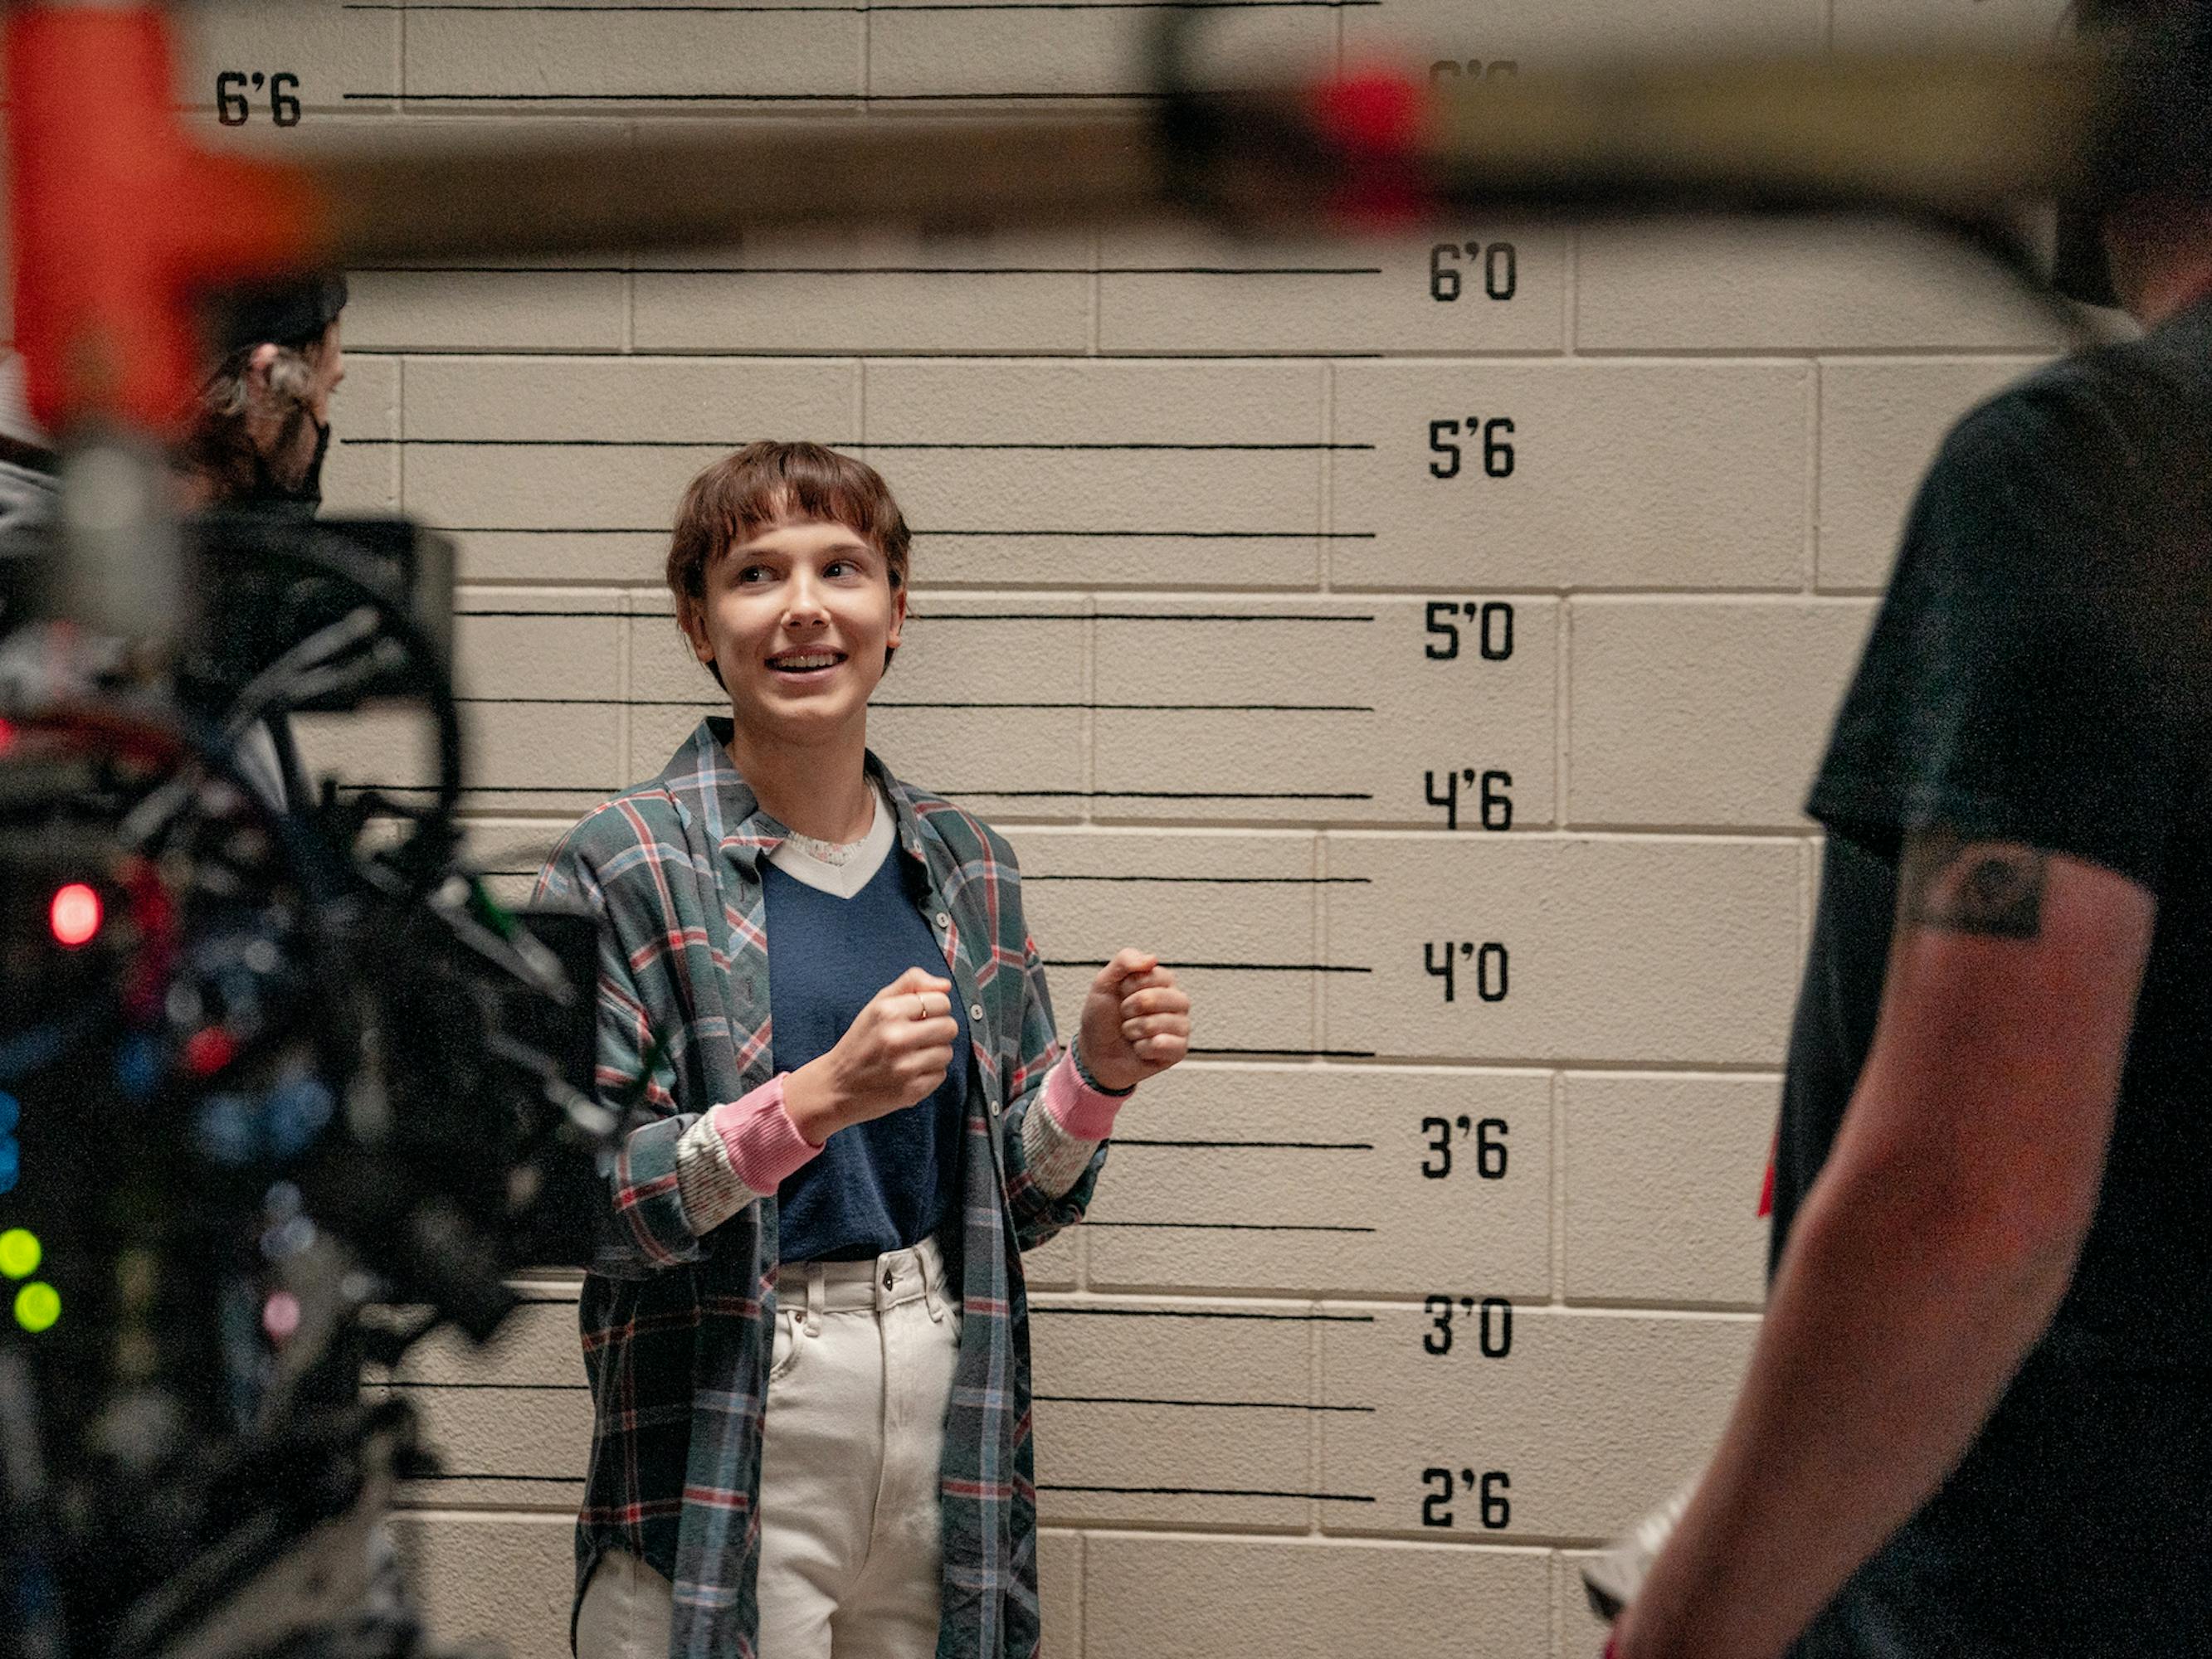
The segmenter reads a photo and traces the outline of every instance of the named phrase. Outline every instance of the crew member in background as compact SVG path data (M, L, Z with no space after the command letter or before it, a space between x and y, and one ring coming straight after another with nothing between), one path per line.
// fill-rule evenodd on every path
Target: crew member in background
M185 434L171 455L179 511L266 507L312 514L320 504L320 472L331 439L330 401L344 374L340 319L349 293L343 276L324 274L278 284L232 291L211 305L210 354L199 395L185 415ZM51 439L33 422L23 396L21 359L11 351L0 359L0 533L45 523L54 508L59 463Z
M1747 1375L1713 1462L1613 1638L1620 1659L1933 1659L2212 1654L2212 796L2206 754L2212 635L2212 171L2201 161L2167 191L2136 191L2107 210L2101 230L2119 296L2148 333L2045 368L1966 416L1945 441L1908 520L1899 563L1809 801L1828 833L1822 887L1784 1086L1768 1307ZM2145 21L2184 44L2175 89L2202 107L2212 91L2212 4L2100 4L2088 22Z
M242 512L310 519L321 506L321 473L331 437L330 400L344 375L341 315L349 295L343 276L324 274L227 294L213 308L213 362L172 462L181 510ZM281 804L304 787L304 776L289 720L280 713L258 723L240 747L240 763L272 800Z
M866 746L867 703L900 642L908 612L909 533L883 480L866 465L810 443L753 443L706 469L680 505L666 574L690 648L730 698L730 717L704 720L659 775L588 814L554 850L539 896L580 900L603 917L599 1071L611 1100L642 1080L644 1124L628 1132L613 1175L612 1215L579 1309L596 1420L578 1545L575 1648L581 1659L750 1655L789 1659L1031 1659L1040 1643L1028 1331L1021 1255L1082 1217L1125 1097L1188 1052L1190 1001L1152 953L1123 949L1091 981L1074 1042L1060 1045L1010 847L954 804L895 779Z
M344 376L341 315L349 295L343 276L324 275L229 294L215 309L215 357L185 435L173 456L183 510L251 507L313 514L321 502L320 475L331 438L330 399Z
M325 274L224 294L212 304L208 373L170 459L179 512L267 512L311 517L321 504L320 476L331 438L330 399L344 376L340 317L349 295L343 276ZM40 531L50 522L58 501L59 457L31 418L23 399L21 359L11 353L0 364L0 535ZM287 796L285 780L301 775L288 722L280 715L257 724L240 748L240 764L273 802Z

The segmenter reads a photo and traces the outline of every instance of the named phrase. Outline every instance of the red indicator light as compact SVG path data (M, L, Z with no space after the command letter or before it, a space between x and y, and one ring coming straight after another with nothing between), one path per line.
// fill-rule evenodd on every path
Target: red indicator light
M193 1034L185 1043L182 1056L186 1068L196 1076L210 1076L227 1066L238 1054L238 1043L228 1031L221 1027L207 1027Z
M103 917L101 901L93 888L82 883L73 883L58 889L50 904L50 926L54 939L64 946L75 948L90 942L100 932Z
M0 753L4 753L12 744L16 735L15 727L5 719L0 719Z

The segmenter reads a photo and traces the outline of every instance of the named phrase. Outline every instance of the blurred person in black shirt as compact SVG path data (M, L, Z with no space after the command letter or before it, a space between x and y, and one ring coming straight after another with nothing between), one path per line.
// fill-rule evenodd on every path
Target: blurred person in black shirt
M2212 205L2199 196L2139 192L2109 208L2100 227L2117 295L2146 333L2048 367L1969 414L1946 439L1909 516L1899 562L1808 802L1827 832L1822 886L1783 1089L1767 1316L1716 1459L1613 1635L1617 1659L1822 1659L2212 1654ZM2193 38L2189 73L2212 81L2212 4L2100 5L2085 21L2156 21Z

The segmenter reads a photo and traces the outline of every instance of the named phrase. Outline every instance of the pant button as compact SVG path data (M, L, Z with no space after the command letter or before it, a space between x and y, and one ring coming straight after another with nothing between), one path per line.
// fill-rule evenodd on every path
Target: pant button
M884 1289L888 1291L894 1288L896 1277L895 1269L885 1268L882 1281Z

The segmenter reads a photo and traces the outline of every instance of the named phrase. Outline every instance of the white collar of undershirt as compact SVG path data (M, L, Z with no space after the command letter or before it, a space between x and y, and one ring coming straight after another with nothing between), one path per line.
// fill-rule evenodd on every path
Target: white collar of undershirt
M896 839L896 815L880 785L871 780L870 798L873 814L869 829L859 842L838 845L788 832L768 860L775 867L811 888L848 899L862 890L880 869Z

